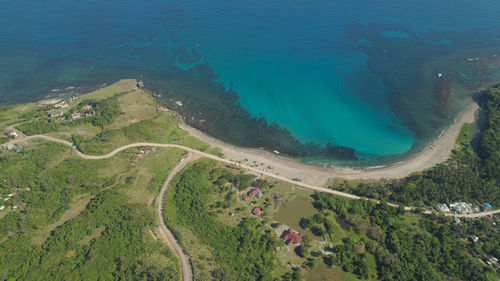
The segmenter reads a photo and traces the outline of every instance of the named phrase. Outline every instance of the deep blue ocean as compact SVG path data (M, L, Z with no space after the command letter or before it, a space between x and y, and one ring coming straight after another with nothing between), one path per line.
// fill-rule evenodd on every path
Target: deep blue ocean
M500 50L497 40L500 36L500 2L496 0L363 0L274 0L260 1L234 0L132 1L16 0L3 3L0 13L0 103L6 104L40 99L74 87L82 90L125 78L144 79L147 87L149 82L162 97L159 101L172 106L172 101L183 100L182 90L195 84L198 95L215 95L208 87L208 82L222 85L226 91L237 94L238 99L233 101L254 117L262 117L287 129L301 143L330 144L354 149L358 155L388 157L404 155L437 134L452 121L478 88L500 81L495 50ZM184 99L184 107L178 111L188 115L204 109ZM216 74L215 79L207 78L205 72L193 75L194 68L205 65ZM219 126L216 119L207 115L199 123L210 121L213 127ZM438 72L450 77L440 89ZM205 78L207 84L199 84Z

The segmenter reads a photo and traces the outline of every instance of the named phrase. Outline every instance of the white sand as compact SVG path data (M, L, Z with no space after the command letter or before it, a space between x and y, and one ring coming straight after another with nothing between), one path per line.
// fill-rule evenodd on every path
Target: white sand
M402 178L412 173L424 170L446 161L455 145L455 141L464 123L471 123L475 121L475 113L479 107L476 103L472 103L456 118L455 122L446 129L438 138L431 142L419 152L402 161L390 165L377 168L321 167L297 162L293 160L282 157L272 153L257 149L242 148L225 143L181 122L180 127L188 132L192 135L210 144L221 148L226 159L243 163L250 165L258 165L259 169L274 173L290 179L297 178L306 183L319 186L325 186L329 178L361 179ZM273 170L266 169L269 166L274 166ZM256 164L252 163L256 160Z

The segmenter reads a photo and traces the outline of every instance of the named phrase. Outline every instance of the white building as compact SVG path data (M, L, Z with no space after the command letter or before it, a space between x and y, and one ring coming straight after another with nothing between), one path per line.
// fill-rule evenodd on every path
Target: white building
M436 209L441 212L450 212L450 210L446 204L442 203L436 205Z
M6 136L16 138L18 137L18 133L14 130L8 130L5 134Z
M472 205L464 202L457 202L449 205L451 210L459 214L468 214L473 213Z
M61 111L53 111L55 112L51 112L49 115L49 117L53 118L54 117L62 116L63 114L63 112Z
M66 106L70 105L65 101L61 101L63 102L58 103L55 105L54 106L56 109L68 107Z
M71 115L72 117L72 119L80 119L82 117L80 112L75 112Z

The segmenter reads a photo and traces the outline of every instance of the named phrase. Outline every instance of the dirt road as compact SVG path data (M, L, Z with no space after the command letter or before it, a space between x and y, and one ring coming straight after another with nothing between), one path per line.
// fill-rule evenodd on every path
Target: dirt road
M174 250L180 262L183 281L193 281L193 272L189 258L184 252L176 239L171 231L166 227L163 209L164 205L164 199L165 193L168 189L170 185L171 180L175 177L176 174L183 170L184 167L191 162L199 158L199 156L194 155L190 153L188 157L181 159L181 161L170 173L163 185L157 198L157 216L160 228L161 235L162 235L166 238L170 245Z
M309 190L327 193L353 199L361 199L370 200L378 202L379 201L371 198L366 198L347 193L334 190L301 181L294 181L295 175L291 178L276 174L275 171L269 171L260 167L253 167L248 164L220 157L197 150L185 146L173 144L164 144L144 142L129 144L118 148L107 154L98 156L88 155L82 153L70 142L52 137L43 135L34 135L25 138L11 141L10 143L17 143L33 139L42 139L63 144L74 148L79 156L85 159L96 160L109 158L124 150L135 147L152 147L175 148L186 150L196 156L208 158L224 163L236 166L242 168L260 175L265 176L296 185ZM477 217L481 217L493 214L499 213L500 209L490 212L470 214L466 217L474 218ZM449 216L463 217L465 215L453 214L445 214ZM405 207L405 210L412 210L416 207ZM396 204L388 204L392 206L399 206Z

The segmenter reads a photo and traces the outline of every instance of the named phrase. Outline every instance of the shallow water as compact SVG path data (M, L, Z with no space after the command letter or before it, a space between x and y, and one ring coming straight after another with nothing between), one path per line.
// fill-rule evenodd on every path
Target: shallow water
M315 152L300 147L283 132L255 118L263 117L269 123L273 122L286 129L301 143L330 144L354 149L357 157L373 163L395 159L420 145L440 132L470 100L472 93L500 80L499 64L496 52L500 53L500 6L496 0L485 0L479 5L466 0L420 1L399 0L341 1L278 0L265 2L216 0L152 1L141 2L125 0L119 2L54 0L40 2L21 0L5 5L0 15L0 103L20 102L60 94L51 90L76 86L66 92L78 92L123 78L142 78L153 91L161 95L160 102L182 113L192 125L227 141L242 145L275 149L309 159L322 158ZM447 83L439 89L438 73L444 74ZM173 103L183 100L182 109Z

